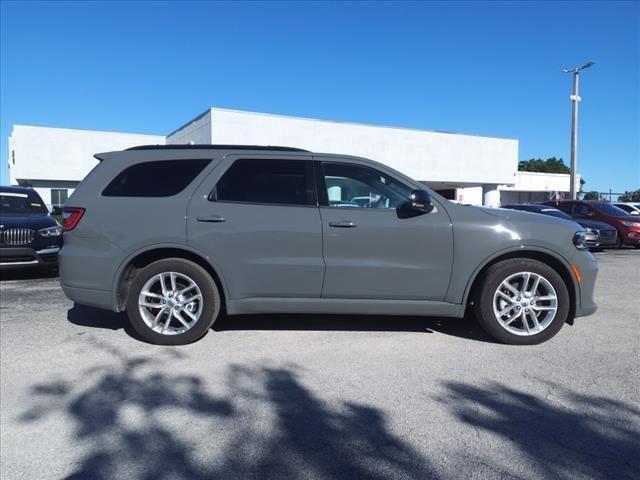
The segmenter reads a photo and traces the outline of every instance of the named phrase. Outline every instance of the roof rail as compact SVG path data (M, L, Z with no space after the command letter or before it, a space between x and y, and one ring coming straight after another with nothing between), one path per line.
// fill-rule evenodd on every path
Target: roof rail
M126 151L137 150L172 150L176 149L193 150L199 149L208 150L251 150L274 151L305 152L311 152L308 150L292 147L278 146L250 145L231 145L209 144L176 144L172 145L142 145L128 148Z

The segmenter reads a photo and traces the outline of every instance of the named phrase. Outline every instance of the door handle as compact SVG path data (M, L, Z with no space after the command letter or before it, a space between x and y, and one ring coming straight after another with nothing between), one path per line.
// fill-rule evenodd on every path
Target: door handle
M357 226L354 222L345 220L341 221L337 221L329 222L329 226L339 228L353 228Z
M197 217L197 221L199 222L220 223L225 221L225 220L222 216L216 215L212 215L208 216L205 216Z

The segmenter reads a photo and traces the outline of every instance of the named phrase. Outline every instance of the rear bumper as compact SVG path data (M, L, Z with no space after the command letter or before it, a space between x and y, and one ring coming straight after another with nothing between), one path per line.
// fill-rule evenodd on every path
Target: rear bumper
M112 292L110 291L76 287L73 287L60 282L63 291L68 298L74 302L82 305L86 305L109 310L113 310L112 299L113 301Z
M6 269L11 268L23 268L43 266L53 266L57 265L60 247L56 246L37 250L29 247L6 247L0 248L0 268Z

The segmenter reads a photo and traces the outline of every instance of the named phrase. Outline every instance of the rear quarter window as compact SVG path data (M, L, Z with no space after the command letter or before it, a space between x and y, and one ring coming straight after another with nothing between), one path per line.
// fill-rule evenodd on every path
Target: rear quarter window
M210 162L210 159L181 159L179 160L168 160L144 162L126 168L113 179L102 192L102 196L113 197L167 197L175 195L183 191Z

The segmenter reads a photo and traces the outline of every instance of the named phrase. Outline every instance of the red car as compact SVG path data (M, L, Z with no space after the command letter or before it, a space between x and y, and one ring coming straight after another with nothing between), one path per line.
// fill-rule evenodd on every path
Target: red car
M616 228L618 235L618 248L625 244L634 246L640 249L640 218L614 206L607 202L579 200L573 201L568 200L557 202L547 202L547 204L556 207L571 216L577 219L589 219L601 221L607 223Z

